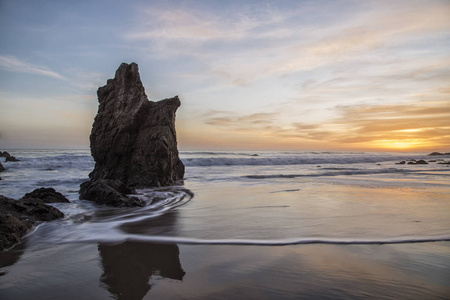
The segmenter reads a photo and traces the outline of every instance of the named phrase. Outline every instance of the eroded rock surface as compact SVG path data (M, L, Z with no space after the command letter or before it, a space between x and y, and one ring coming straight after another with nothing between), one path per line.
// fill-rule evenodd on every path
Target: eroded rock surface
M98 112L95 118L90 137L91 153L96 163L94 169L89 175L91 183L84 183L80 190L80 199L96 198L92 194L103 194L111 192L114 198L129 197L116 189L119 194L113 193L109 188L116 186L118 181L128 187L147 187L172 185L184 178L184 166L178 155L175 125L175 113L181 103L177 96L169 99L165 99L157 102L149 101L146 94L140 78L137 64L133 63L129 64L122 63L116 72L114 79L109 79L106 85L99 88L97 92L99 104ZM97 192L92 193L93 186ZM100 203L106 203L102 199ZM129 206L127 204L118 206Z

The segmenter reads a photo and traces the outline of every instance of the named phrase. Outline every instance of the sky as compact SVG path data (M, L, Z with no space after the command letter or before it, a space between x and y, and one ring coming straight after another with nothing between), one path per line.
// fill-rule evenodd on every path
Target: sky
M226 1L220 0L198 1L83 1L0 0L0 149L88 149L90 131L98 106L96 89L105 84L122 62L137 62L148 99L154 101L178 95L183 103L177 112L176 130L179 150L228 150L411 151L416 152L437 151L450 152L450 1L420 0L366 0Z

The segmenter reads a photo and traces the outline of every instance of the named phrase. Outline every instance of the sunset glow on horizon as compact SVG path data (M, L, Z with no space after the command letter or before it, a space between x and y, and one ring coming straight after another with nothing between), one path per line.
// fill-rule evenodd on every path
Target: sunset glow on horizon
M179 95L182 105L177 113L177 133L180 150L281 150L450 152L450 1L345 1L77 1L0 1L0 34L3 42L0 46L0 149L29 148L89 148L89 135L97 107L96 89L105 84L122 62L136 62L149 99L154 101Z

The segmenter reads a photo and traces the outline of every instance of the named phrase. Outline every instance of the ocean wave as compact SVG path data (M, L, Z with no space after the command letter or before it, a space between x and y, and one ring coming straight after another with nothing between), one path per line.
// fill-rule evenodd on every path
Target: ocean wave
M88 169L93 168L94 164L93 158L89 155L57 155L55 156L29 157L18 157L20 160L17 162L6 163L5 166L12 169L29 169L46 171L50 171L68 169Z
M69 241L77 241L81 242L91 239L103 240L106 236L109 239L122 239L124 235L128 235L127 230L131 230L136 224L139 229L139 224L143 222L151 221L158 217L162 216L179 207L188 203L194 196L193 192L181 186L172 186L170 187L141 189L134 195L147 202L147 206L141 207L121 208L95 205L92 201L82 200L76 200L69 203L57 203L52 205L63 211L65 218L51 222L40 224L31 232L27 236L46 243L61 243Z
M253 179L288 179L304 177L315 177L338 176L366 175L385 174L422 174L425 172L429 176L435 175L438 176L450 176L450 174L441 174L442 169L429 169L425 171L419 169L417 170L400 169L394 168L390 168L386 169L352 169L344 170L346 169L337 170L333 172L316 172L312 174L272 174L262 175L258 174L246 175L241 176L242 178Z
M233 157L227 156L190 157L188 155L181 158L185 166L244 166L248 165L257 166L268 166L272 165L276 166L283 165L307 165L314 164L318 165L325 164L345 164L368 163L397 162L403 160L408 160L413 158L418 159L422 159L421 156L410 157L404 156L383 155L367 154L334 154L328 155L324 154L320 155L304 154L300 155L272 156Z
M335 176L339 176L362 175L396 173L413 173L422 171L420 170L410 170L393 168L383 169L356 169L352 168L348 169L344 169L338 168L340 169L331 169L335 171L319 172L312 174L277 174L259 175L261 174L245 175L241 177L252 179L281 179L286 178L288 179L302 177L312 177Z

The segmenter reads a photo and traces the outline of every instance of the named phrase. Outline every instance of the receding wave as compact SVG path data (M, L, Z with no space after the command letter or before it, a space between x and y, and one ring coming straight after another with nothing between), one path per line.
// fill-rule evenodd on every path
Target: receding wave
M161 216L179 207L188 203L194 196L193 192L181 186L170 186L172 187L145 189L138 190L139 194L136 196L148 203L143 207L119 208L102 206L98 206L91 202L86 200L75 201L68 204L53 204L62 211L66 215L64 219L38 225L29 235L38 236L38 240L42 240L47 243L81 242L91 240L96 240L101 241L105 239L109 240L124 240L129 233L123 230L125 225L129 227L142 222L146 222Z
M133 235L123 236L123 240L130 241L148 242L155 243L170 243L194 245L226 245L271 246L283 246L292 245L315 244L346 245L363 245L386 244L405 244L418 243L441 242L450 241L450 235L444 236L408 237L380 238L376 238L372 239L368 238L299 238L277 239L262 240L260 239L205 239L178 237L158 236ZM117 242L117 240L112 237L111 238L93 239L66 241L67 242Z

